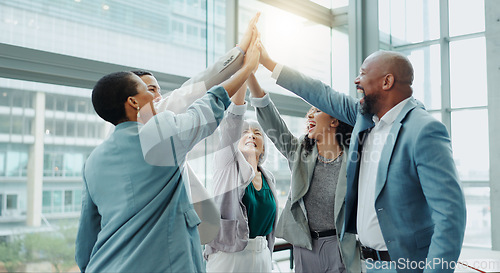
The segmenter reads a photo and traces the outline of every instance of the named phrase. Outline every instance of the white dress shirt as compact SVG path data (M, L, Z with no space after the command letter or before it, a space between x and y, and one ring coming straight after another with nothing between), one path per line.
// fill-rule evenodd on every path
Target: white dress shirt
M365 141L363 142L359 174L358 191L357 222L357 230L359 238L362 245L378 250L387 250L387 248L379 224L375 208L375 193L377 173L382 150L390 133L393 124L396 118L399 114L410 98L406 98L390 110L380 119L374 114L373 119L375 125L369 133L365 135Z

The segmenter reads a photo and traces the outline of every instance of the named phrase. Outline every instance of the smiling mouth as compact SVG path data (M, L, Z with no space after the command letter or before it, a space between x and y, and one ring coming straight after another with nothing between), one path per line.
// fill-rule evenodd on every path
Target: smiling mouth
M314 121L309 121L308 124L307 129L309 133L315 128L316 124Z
M256 143L254 142L249 141L251 142L247 142L246 141L245 146L256 147L257 147Z
M362 93L364 96L364 88L360 87L362 86L356 85L356 88L358 93Z

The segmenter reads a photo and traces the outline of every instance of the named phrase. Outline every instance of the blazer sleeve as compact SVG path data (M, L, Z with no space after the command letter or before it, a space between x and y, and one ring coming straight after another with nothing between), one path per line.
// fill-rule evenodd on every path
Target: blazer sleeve
M204 71L195 76L183 84L182 86L187 86L199 82L203 82L207 90L223 82L228 79L237 71L242 67L244 59L244 52L240 47L235 47L222 56L213 64Z
M253 171L251 167L246 160L238 148L238 143L241 137L243 122L243 116L246 111L247 105L237 105L231 104L219 128L220 134L220 143L214 155L214 194L219 195L239 187L241 183L247 182L248 178L252 175ZM232 176L231 175L232 170L236 172L240 179L224 179Z
M267 94L262 98L251 98L252 106L255 107L258 121L269 138L280 152L286 157L289 162L291 162L293 156L300 145L299 140L291 133L283 119L281 117L276 107L270 98L269 94Z
M177 114L185 112L190 105L196 100L202 97L210 89L214 86L220 84L226 80L242 67L244 57L244 53L238 46L229 51L208 68L187 81L179 88L174 90L169 93L165 94L161 100L154 105L158 113L168 110Z
M238 150L238 142L241 137L244 113L246 112L247 104L243 105L239 105L231 104L228 109L225 116L220 125L219 129L220 141L217 150L214 155L214 169L223 169L229 164L235 161Z
M277 80L277 84L299 96L322 111L352 126L354 126L359 108L359 103L356 99L336 91L319 80L316 80L304 75L299 72L288 67L284 66Z
M179 166L184 162L186 154L199 142L213 133L223 118L224 110L230 105L230 100L226 92L223 87L218 86L209 90L207 94L193 103L188 109L186 113L178 114L177 115L169 111L158 114L149 120L145 125L140 128L139 135L144 158L149 164L157 166ZM167 157L164 155L173 155Z
M431 238L427 260L442 259L449 262L456 261L459 257L464 235L466 222L466 210L464 196L459 184L459 180L453 159L450 139L447 131L444 125L436 120L423 126L419 133L417 138L414 152L418 175L424 195L431 210L431 214L434 225L434 232ZM425 272L448 272L449 268L426 268Z
M90 260L91 255L99 233L101 224L101 217L96 206L93 202L88 190L85 178L85 171L83 175L84 187L82 197L82 206L78 230L75 245L75 259L77 264L82 272L85 272L87 266Z

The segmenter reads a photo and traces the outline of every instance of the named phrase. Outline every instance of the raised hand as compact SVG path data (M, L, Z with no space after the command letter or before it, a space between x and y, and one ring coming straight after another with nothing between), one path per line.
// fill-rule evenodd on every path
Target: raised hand
M276 65L276 62L271 59L267 51L263 45L262 46L262 42L259 47L260 49L260 63L270 71L272 72L274 69Z
M243 51L247 52L248 47L249 47L251 42L257 34L257 30L256 25L260 16L260 12L258 12L250 21L248 25L247 29L240 42L238 45Z
M246 67L252 71L256 70L258 68L260 56L261 53L260 48L261 43L260 42L260 38L256 37L255 36L249 47L245 56L244 61L243 67Z

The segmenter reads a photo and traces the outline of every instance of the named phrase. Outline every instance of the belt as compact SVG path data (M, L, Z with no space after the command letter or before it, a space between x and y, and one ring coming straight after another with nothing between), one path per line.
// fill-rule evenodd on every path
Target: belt
M336 235L336 230L334 229L330 229L332 230L320 231L310 231L311 236L313 239L317 239L323 237L331 236Z
M377 261L391 261L391 259L388 251L378 251L374 249L365 246L361 246L362 259L367 260L367 259L371 259Z

